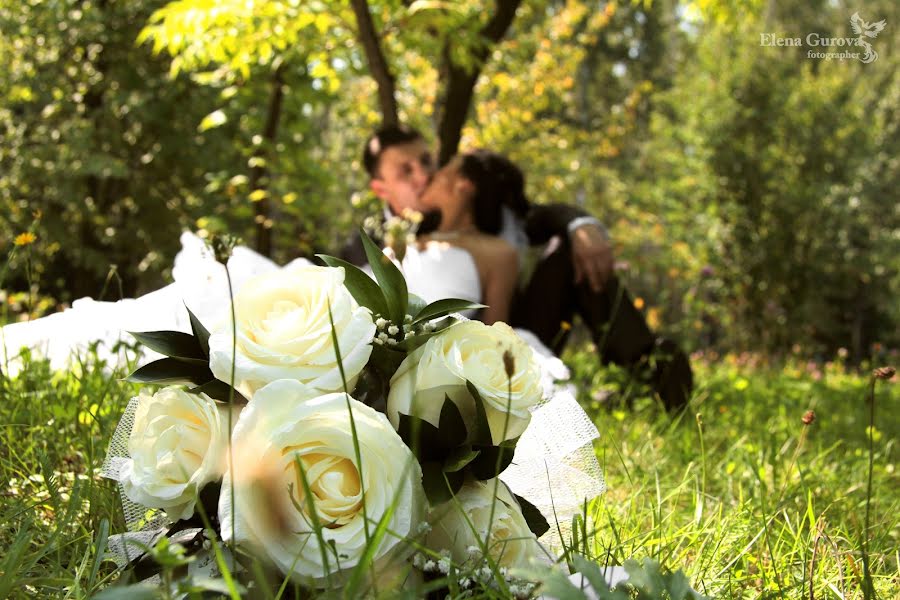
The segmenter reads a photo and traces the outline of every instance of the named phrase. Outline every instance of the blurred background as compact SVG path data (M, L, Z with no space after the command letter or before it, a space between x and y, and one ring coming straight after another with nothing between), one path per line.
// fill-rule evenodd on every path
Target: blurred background
M125 2L110 0L0 0L0 246L5 254L0 279L5 321L47 314L84 295L111 300L145 293L167 283L182 231L230 231L279 262L336 248L377 205L368 193L360 159L363 141L382 121L398 119L421 129L444 157L480 145L507 153L525 169L532 201L580 204L607 223L615 240L620 271L652 325L679 336L691 350L740 351L819 358L841 354L851 362L880 358L900 346L900 89L898 82L898 4L888 0L853 4L836 1L676 1L594 2L569 0L409 1L200 0ZM808 37L864 39L878 55L875 61L810 57L810 52L863 52L860 47L809 45ZM850 21L855 12L867 24L887 22L875 38L854 33ZM801 45L763 45L764 35L801 40Z

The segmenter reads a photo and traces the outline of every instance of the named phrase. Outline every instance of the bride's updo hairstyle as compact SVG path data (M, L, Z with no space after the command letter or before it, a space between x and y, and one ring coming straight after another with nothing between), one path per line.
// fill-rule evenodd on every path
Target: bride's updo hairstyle
M493 235L499 234L503 227L503 207L510 209L517 218L525 218L529 204L524 191L525 180L522 171L506 157L495 152L483 149L479 149L459 155L459 174L473 184L474 191L470 200L476 228L481 232Z

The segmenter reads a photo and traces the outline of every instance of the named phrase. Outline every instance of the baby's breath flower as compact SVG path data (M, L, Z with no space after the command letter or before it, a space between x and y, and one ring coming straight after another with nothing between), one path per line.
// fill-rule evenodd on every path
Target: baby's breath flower
M395 325L390 325L387 330L388 334L392 335L396 335L399 331L399 328Z
M444 574L449 573L450 569L450 561L448 557L443 557L438 561L437 565L438 571Z
M388 321L383 318L380 317L375 321L376 327L380 329L385 327L388 323Z
M431 525L427 522L423 520L418 527L417 532L419 534L423 534L428 533L432 529ZM420 556L422 555L418 555L416 556Z

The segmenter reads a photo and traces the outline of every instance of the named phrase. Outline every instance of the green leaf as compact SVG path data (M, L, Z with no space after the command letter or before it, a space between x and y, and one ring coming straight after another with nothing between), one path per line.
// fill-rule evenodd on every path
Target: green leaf
M109 520L105 518L101 520L100 526L95 538L94 549L94 560L87 583L87 592L90 593L93 589L95 581L101 565L104 561L107 546L109 531Z
M499 446L485 445L474 445L473 448L480 451L480 455L470 463L469 470L475 478L483 481L492 479L500 475L511 463L513 459L518 438L506 441Z
M465 442L468 434L465 422L456 404L445 393L445 399L441 411L436 442L443 448L449 450L459 447Z
M230 393L233 393L233 402L241 404L245 404L249 401L236 390L232 390L231 386L224 382L217 379L213 379L198 386L188 389L188 393L198 394L203 393L216 400L227 403L229 400Z
M429 503L433 506L450 500L459 490L462 486L465 479L465 471L449 472L445 472L441 463L436 461L422 463L423 480L422 481L424 490Z
M186 305L184 305L189 315L190 322L192 331L194 336L198 342L205 358L209 358L209 341L210 333Z
M129 375L125 380L134 383L150 383L161 384L192 383L200 385L214 378L207 364L198 364L194 361L185 361L175 358L164 358L142 366Z
M420 461L431 460L435 457L435 451L434 444L428 442L438 438L438 429L428 422L415 416L400 414L397 431L399 436L413 452Z
M410 293L408 296L408 313L411 315L415 315L419 313L422 309L426 307L427 303L424 299L414 294Z
M424 344L434 336L434 332L430 332L412 336L403 340L394 346L393 347L407 354L415 350Z
M374 345L373 350L368 365L376 369L385 380L389 381L406 356L406 353L393 347L390 348L382 345Z
M480 395L477 389L471 381L466 380L466 386L474 401L476 411L474 427L475 430L470 437L475 443L489 446L493 442L489 423L487 418L483 400Z
M190 334L174 331L157 331L153 332L127 332L143 345L152 350L167 356L206 364L208 360L202 349L200 342Z
M518 495L514 494L514 496L518 502L524 518L529 528L534 535L539 538L550 529L550 525L542 513L531 503L526 499Z
M626 591L622 590L617 593L609 593L610 587L603 573L603 568L598 563L589 560L579 554L572 554L572 565L577 573L581 573L590 586L599 592L601 598L617 599L618 598L627 599L631 597Z
M454 473L462 470L480 455L480 450L475 450L469 446L462 446L454 450L444 462L443 471L447 473Z
M376 282L363 271L351 263L335 257L321 254L317 255L328 267L342 267L345 271L344 285L354 298L360 305L370 309L374 314L388 315L387 305L384 294Z
M413 316L413 324L445 316L452 313L460 312L465 310L485 308L485 305L467 300L461 299L452 298L435 301L423 308Z
M161 593L156 586L152 586L147 584L141 583L122 587L115 586L109 587L92 597L96 600L156 600L163 597Z
M228 118L224 111L220 109L205 116L198 127L198 131L201 132L220 126L227 122Z
M406 311L408 299L408 291L405 279L400 271L396 266L372 241L361 228L360 232L367 259L386 301L388 314L393 322L397 324L402 324Z
M556 600L588 600L589 596L570 580L567 572L559 568L534 567L530 568L519 568L511 570L511 574L527 580L540 581L541 585L539 591L542 597L552 598Z

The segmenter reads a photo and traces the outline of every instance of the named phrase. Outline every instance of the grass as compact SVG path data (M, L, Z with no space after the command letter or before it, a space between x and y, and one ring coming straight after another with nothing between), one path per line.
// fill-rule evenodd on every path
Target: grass
M897 549L900 545L900 477L895 469L900 388L881 381L876 387L875 427L871 432L873 468L869 531L866 526L869 467L869 373L856 374L833 362L810 374L805 365L756 366L735 357L697 362L699 388L689 410L673 421L650 400L635 394L633 409L611 408L602 399L613 374L597 370L586 349L567 356L582 390L582 400L602 430L597 449L610 489L591 509L597 517L585 550L600 562L620 563L629 558L653 558L671 569L683 569L697 589L715 598L864 598L865 579L863 555L867 555L874 592L881 599L895 598L900 584ZM114 486L99 477L107 442L128 399L137 388L105 373L102 364L82 364L64 373L54 373L37 360L17 380L0 379L0 557L0 597L84 598L107 586L117 575L112 564L98 562L102 530L123 531L124 525ZM815 410L816 421L806 426L800 420L808 409Z
M599 378L584 351L569 356L584 390L583 403L591 406L602 435L598 448L609 489L597 508L599 526L593 540L595 557L611 556L618 563L631 556L650 556L673 568L683 567L698 590L716 598L864 598L864 541L878 598L896 598L900 583L898 552L900 537L900 481L895 466L900 419L893 416L899 407L897 387L880 381L876 389L879 415L873 431L872 516L867 536L865 526L869 456L868 422L870 374L849 372L839 363L830 363L811 374L797 363L773 367L754 366L736 357L697 363L700 384L689 410L673 421L645 401L636 400L633 412L615 408L597 400ZM808 410L815 410L815 421L806 426L801 419Z

